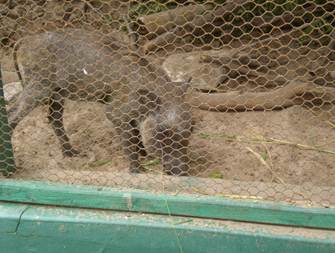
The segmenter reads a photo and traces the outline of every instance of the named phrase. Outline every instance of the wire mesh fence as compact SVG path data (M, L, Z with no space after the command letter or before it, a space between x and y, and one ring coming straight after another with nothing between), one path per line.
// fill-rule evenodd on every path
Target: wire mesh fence
M9 173L15 179L31 179L168 192L185 192L197 194L232 196L327 206L335 206L335 86L335 3L326 0L226 1L181 1L177 0L127 1L80 0L64 1L6 1L0 1L0 35L1 69L4 93L1 97L1 167L6 177ZM16 168L14 173L13 166L10 138L12 142Z

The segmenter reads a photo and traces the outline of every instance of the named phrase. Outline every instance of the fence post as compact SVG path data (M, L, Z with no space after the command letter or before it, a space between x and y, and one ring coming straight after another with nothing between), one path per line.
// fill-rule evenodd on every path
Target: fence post
M11 129L8 124L8 120L3 89L3 86L1 70L1 63L0 66L0 171L4 176L8 176L14 173L16 169L15 168L15 164L12 146L11 141Z

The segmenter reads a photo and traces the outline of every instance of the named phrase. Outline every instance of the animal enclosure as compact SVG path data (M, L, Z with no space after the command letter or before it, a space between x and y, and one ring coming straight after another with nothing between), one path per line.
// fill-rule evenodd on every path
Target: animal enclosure
M88 185L174 194L179 193L292 203L306 207L335 207L335 3L326 0L226 1L217 0L205 1L156 0L148 1L28 1L0 1L0 45L3 94L1 104L1 169L4 175L19 180L33 180L71 184Z

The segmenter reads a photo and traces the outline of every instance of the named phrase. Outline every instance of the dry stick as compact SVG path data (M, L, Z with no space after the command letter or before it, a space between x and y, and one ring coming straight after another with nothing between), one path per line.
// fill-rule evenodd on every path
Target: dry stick
M153 41L149 41L144 44L145 52L152 50L159 46L164 39L164 38L168 36L171 43L177 36L174 31L176 30L175 27L179 25L183 25L189 21L196 27L200 27L211 21L216 17L222 16L224 13L231 12L236 6L241 5L248 1L242 0L237 1L230 1L208 13L204 15L197 15L202 11L210 10L209 6L201 5L194 5L182 7L146 16L140 17L139 20L146 28L149 32L154 33L160 37L162 36L162 39L155 38ZM275 17L271 22L276 22L282 19L287 19L291 14L285 13L280 17ZM306 24L298 28L303 29L311 24ZM289 33L298 29L294 27ZM182 14L189 14L186 18ZM247 47L251 47L254 45L252 43L251 45L247 45ZM236 49L236 51L240 52L241 48ZM265 39L260 41L264 43L267 39ZM268 39L273 39L270 36ZM173 32L169 30L174 29ZM260 43L259 41L254 44Z
M317 148L318 147L303 144L290 142L288 141L272 138L268 138L270 139L265 139L265 142L274 143L280 145L286 145L293 146L297 147L301 149L312 150L324 153L332 154L335 155L335 151L326 150Z
M195 26L199 27L214 19L216 17L220 17L226 12L230 12L234 10L237 6L242 5L247 2L250 2L247 0L230 0L219 6L218 5L213 8L213 4L198 4L179 7L165 11L145 16L140 17L138 20L141 24L145 26L148 32L155 33L158 35L163 33L179 25L183 25L188 22L191 21ZM210 12L205 12L209 10L213 10Z
M94 11L102 17L104 17L104 14L99 11L87 0L83 0L85 4L86 4Z
M229 54L229 55L214 57L215 56L205 55L203 56L202 61L205 62L215 61L215 63L228 64L232 59L240 56L244 56L245 55L240 52L246 50L250 49L254 49L258 46L270 41L277 40L283 37L284 36L289 36L291 33L296 32L301 32L300 30L310 26L310 24L306 24L299 27L295 27L291 30L288 32L284 32L281 34L274 37L269 36L269 37L260 40L255 42L246 44L242 46L231 50ZM252 64L257 64L257 62L252 62ZM221 50L216 50L219 51Z
M245 0L236 0L227 2L211 11L206 13L213 8L211 5L199 4L194 5L190 5L169 10L141 17L138 20L138 22L145 26L149 33L154 33L159 36L145 43L144 46L146 52L153 50L161 45L164 40L168 37L169 42L173 42L178 36L176 27L182 28L183 25L188 24L194 27L200 27L211 21L217 17L223 16L223 13L231 11L237 6L248 1ZM160 40L159 37L163 37ZM203 11L205 14L203 16Z
M308 23L298 27L293 27L290 31L281 33L281 34L274 37L269 36L269 37L260 40L252 43L247 44L233 50L236 54L237 54L246 49L253 49L257 47L257 45L260 45L273 40L277 40L294 32L301 32L301 30L310 26L310 24ZM234 54L233 56L235 56Z
M170 31L168 31L157 37L149 41L143 45L143 51L145 55L148 51L151 51L157 48L158 47L163 46L167 44L171 43L177 38L176 34L178 33L176 32L182 31L182 28L177 26Z
M228 51L226 55L222 56L202 55L200 58L199 63L204 63L215 64L221 67L222 77L218 84L219 86L222 82L227 87L232 87L235 85L230 85L231 82L235 82L236 85L237 79L229 78L228 75L231 70L235 71L240 75L250 77L246 80L248 82L252 80L261 76L267 80L267 86L269 87L270 84L275 87L279 85L279 83L273 81L283 76L267 73L263 73L259 70L255 70L263 63L260 63L256 60L249 60L249 63L245 64L246 65L241 64L239 60L232 60L231 51ZM213 88L211 91L218 92L222 92L222 90ZM267 65L263 64L263 67ZM267 68L270 69L270 67Z
M334 128L335 128L335 124L329 121L326 121L327 123L328 124Z
M240 52L246 50L251 49L255 49L259 45L261 45L267 42L280 39L284 36L288 36L292 33L297 32L301 32L301 29L303 29L309 26L310 26L310 24L306 24L298 27L294 27L288 32L284 32L279 35L272 37L270 36L264 39L261 39L255 42L246 44L240 47L231 50L228 55L215 57L215 56L208 55L204 55L201 60L201 61L205 62L209 62L214 61L215 63L222 64L222 65L230 63L232 59L241 56L249 56L244 54ZM255 66L258 64L257 61L252 61L251 64L256 64ZM216 50L219 51L221 50Z
M329 145L330 144L331 144L335 143L335 138L333 138L329 141L328 141L325 143L317 145L314 147L318 148Z
M296 95L300 95L305 92L314 93L320 93L320 90L316 91L317 86L313 86L310 84L295 84L291 82L287 86L273 91L260 93L242 93L237 96L238 92L220 93L209 94L203 93L193 93L194 97L189 100L191 100L191 104L203 110L223 111L232 110L238 111L255 110L270 110L286 108L298 104L292 100ZM301 30L310 25L311 24L306 24L297 28L293 28L290 32L281 34L275 37L269 37L260 41L245 45L231 51L229 56L223 56L216 60L224 65L230 62L232 58L238 57L241 53L241 51L254 48L269 41L280 39L282 37ZM212 56L204 56L202 60L206 62L209 62L215 58ZM334 91L330 91L327 87L327 93L329 90L329 96L334 98ZM283 94L279 93L283 92Z
M277 179L280 183L284 184L284 182L272 169L259 153L256 152L249 147L246 147L247 150L256 156L256 157L266 168L267 169L269 170L273 178L274 176L276 180Z
M179 7L165 11L145 16L139 17L138 22L145 26L148 32L155 33L158 35L167 31L173 28L177 25L182 25L189 21L194 21L194 17L202 17L198 20L197 26L201 23L206 23L209 16L211 17L215 16L219 17L223 15L224 12L231 11L236 7L250 1L246 0L230 0L214 9L215 15L210 15L213 13L209 13L202 15L204 11L210 10L213 8L213 4L198 4Z
M282 145L287 145L295 147L300 149L317 151L320 152L335 155L335 151L322 149L319 149L318 146L312 146L304 144L296 143L284 140L277 139L273 138L264 138L266 137L255 138L247 139L249 138L244 138L241 136L231 136L223 135L217 136L216 134L216 138L221 137L233 142L233 141L243 143L258 143L265 144L263 143Z
M259 45L261 45L267 42L280 39L284 36L289 36L291 33L296 32L301 32L301 29L303 29L309 26L310 26L310 24L306 24L299 27L295 27L291 30L288 32L284 32L281 34L274 37L269 36L269 37L260 40L255 42L246 44L238 48L237 48L230 50L229 54L224 56L215 57L210 55L203 55L201 61L204 62L213 62L215 63L224 65L230 63L232 59L241 56L245 56L241 54L241 51L250 49L254 49ZM252 61L251 64L255 65L255 66L260 64L256 61ZM219 51L221 50L216 50ZM249 55L244 55L247 56Z
M270 92L254 93L248 92L239 94L238 92L220 93L207 94L203 93L193 93L194 98L191 98L191 104L200 109L205 110L223 111L232 110L238 111L253 110L265 110L282 109L298 104L292 100L295 96L300 95L306 92L319 94L322 93L322 89L317 91L317 86L310 84L295 84L291 82L291 83L284 87ZM284 33L275 37L270 37L254 43L248 44L233 50L227 55L219 57L219 58L207 55L202 57L204 62L217 61L224 66L231 61L232 58L238 57L241 53L241 51L251 48L256 48L260 43L260 45L270 41L279 39L284 36L287 36L294 31L299 31L311 24L306 24L299 27L299 30L295 28L288 33ZM330 97L334 99L334 91L329 88L323 88Z
M322 121L328 124L328 125L335 129L335 124L328 120L324 120ZM312 114L317 117L317 114L313 111L311 111Z
M264 92L248 92L242 93L238 92L218 93L207 94L198 92L190 94L193 96L189 100L190 104L203 110L222 111L226 111L230 110L237 111L266 110L284 109L294 105L301 104L299 101L295 101L294 98L308 93L313 94L320 94L322 95L327 94L327 96L333 100L335 100L335 89L323 87L321 88L309 83L297 82L291 81L288 85L272 91Z
M192 104L197 106L201 109L208 110L225 111L231 109L239 111L240 110L255 110L278 109L285 108L291 106L295 104L292 100L293 96L298 95L299 91L307 92L311 86L306 84L292 85L289 84L285 87L271 92L255 93L249 93L239 94L235 92L231 93L211 94L205 94L197 93L196 97L191 99ZM263 43L270 40L277 39L284 35L288 35L285 33L275 38L270 37L261 41L246 45L241 48L235 50L235 53L239 53L240 51L251 47L255 47L258 43ZM87 5L91 7L95 11L99 14L103 15L98 11L87 1L85 1ZM304 26L300 26L299 29L303 29ZM245 100L247 104L242 104ZM285 94L277 94L282 92ZM274 96L274 100L270 98ZM294 31L291 30L290 33ZM234 57L234 54L231 56ZM306 26L310 24L306 24ZM308 88L305 90L303 89Z
M335 142L335 138L333 138L331 139L326 142L322 144L316 145L315 147L319 148L333 143ZM324 121L322 122L324 122L331 126L331 127L335 129L335 124L334 124L328 120ZM316 113L315 113L312 111L311 111L313 115L317 117Z
M319 152L331 154L335 155L335 151L320 149L319 150L318 146L314 146L292 142L285 140L278 139L274 138L266 138L262 136L257 138L258 137L253 138L250 140L251 142L260 143L265 143L281 145L287 145L296 147L300 149L317 151Z
M300 149L317 151L319 152L331 154L335 155L335 151L320 149L316 146L312 146L304 144L296 143L284 140L277 139L273 138L255 138L251 140L252 142L261 143L265 143L281 145L287 145L296 147Z
M269 159L270 165L271 170L275 169L274 168L273 162L270 150L269 149L266 144L263 143L262 145L263 145L266 151L266 153ZM284 184L284 181L283 182Z
M149 33L154 33L157 35L159 35L167 31L168 31L176 26L185 24L185 22L191 21L196 16L211 8L210 6L202 5L196 4L198 5L190 5L182 7L179 7L165 11L145 16L139 17L138 20L139 23L145 26L145 27Z

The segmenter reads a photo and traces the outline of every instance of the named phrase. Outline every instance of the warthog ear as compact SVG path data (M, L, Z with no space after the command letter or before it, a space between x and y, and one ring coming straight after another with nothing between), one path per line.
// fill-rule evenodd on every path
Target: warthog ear
M143 106L148 110L155 110L159 109L162 103L160 98L155 93L150 91L146 89L140 89L136 91L136 99L138 103L139 103L141 107Z

